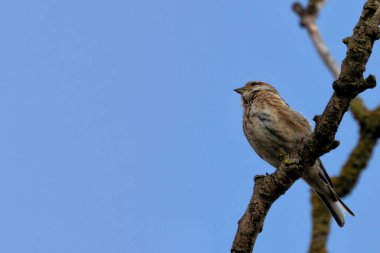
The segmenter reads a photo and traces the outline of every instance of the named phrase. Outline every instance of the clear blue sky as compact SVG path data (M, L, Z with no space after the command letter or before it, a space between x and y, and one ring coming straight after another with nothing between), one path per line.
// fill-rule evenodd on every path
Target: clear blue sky
M310 119L324 108L331 93L331 77L317 56L304 30L299 29L297 18L290 9L292 1L200 1L151 0L131 1L16 0L1 2L0 7L0 138L0 202L0 252L15 253L34 253L217 252L229 252L239 219L243 213L250 198L254 175L274 171L269 165L259 159L250 148L242 133L240 98L232 90L250 80L264 80L275 85L289 104ZM360 251L375 252L378 247L378 235L380 206L378 200L380 186L378 182L380 159L372 160L357 189L345 202L357 213L355 218L348 217L346 228L340 230L334 223L329 244L331 252L355 253ZM271 208L254 252L305 252L310 238L310 211L308 187L301 180ZM363 1L329 1L318 22L332 52L340 62L346 53L341 39L349 35L360 14ZM357 139L357 127L348 113L339 130L338 138L342 143L339 149L323 157L326 167L331 175L336 174ZM380 56L378 44L368 66L368 72L379 75ZM377 89L363 94L370 108L380 104L379 93Z

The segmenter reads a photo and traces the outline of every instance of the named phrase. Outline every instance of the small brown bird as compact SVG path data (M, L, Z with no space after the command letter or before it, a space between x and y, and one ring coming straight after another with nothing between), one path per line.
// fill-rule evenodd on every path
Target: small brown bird
M308 136L312 133L310 124L304 117L297 112L291 109L289 105L281 98L278 92L272 85L258 81L250 81L244 87L233 90L242 95L242 103L244 108L243 121L243 129L246 137L252 147L260 157L276 168L280 166L280 155L294 151L297 149L302 139ZM303 178L313 189L328 209L340 227L344 226L345 221L344 214L345 211L354 216L353 212L349 209L337 195L333 189L334 186L321 161L318 159L315 164L305 171Z

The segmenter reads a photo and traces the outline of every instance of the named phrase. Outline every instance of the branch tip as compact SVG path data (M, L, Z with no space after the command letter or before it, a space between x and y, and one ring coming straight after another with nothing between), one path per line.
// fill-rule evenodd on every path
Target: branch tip
M373 88L376 87L376 77L374 75L370 75L364 80L363 85L365 89L369 88Z
M313 118L313 122L314 120L316 124L317 123L320 121L321 117L321 115L315 115Z
M346 45L348 45L350 41L350 37L347 37L343 39L342 42Z
M297 14L300 16L302 16L304 12L304 9L300 2L295 2L292 6L292 10Z
M335 149L340 145L340 141L336 140L334 140L330 146L330 151Z
M334 81L333 83L333 87L334 91L341 95L348 95L353 96L353 97L362 92L368 89L374 88L376 85L376 79L374 75L369 75L365 80L358 83L344 83L339 79Z

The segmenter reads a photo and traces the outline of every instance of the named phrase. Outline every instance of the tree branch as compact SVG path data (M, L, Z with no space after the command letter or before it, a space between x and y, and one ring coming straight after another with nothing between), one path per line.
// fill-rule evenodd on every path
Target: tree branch
M360 137L358 142L340 172L338 176L332 179L335 185L335 191L339 196L344 197L351 193L360 178L361 172L366 168L371 156L380 136L380 106L376 110L370 111L362 104L361 100L356 99L352 103L352 108L355 108L353 114L360 126ZM311 199L313 209L312 210L313 227L312 238L309 249L309 253L327 253L327 241L329 233L331 216L315 194L313 192Z
M266 215L274 201L288 190L294 182L301 177L305 169L313 165L318 157L337 147L337 143L334 138L340 123L344 114L347 110L352 99L361 92L368 88L373 88L376 82L373 76L364 79L363 74L367 62L371 54L374 41L380 37L375 34L380 34L379 29L374 21L375 13L379 10L380 0L368 0L364 6L363 11L358 23L355 28L353 34L348 40L348 47L346 58L343 62L341 72L339 79L335 81L333 86L335 91L332 96L321 117L319 122L316 126L314 133L301 144L299 150L295 153L283 156L282 163L275 173L265 176L261 176L255 177L255 182L254 191L247 209L245 213L239 222L238 230L235 237L231 251L235 253L240 252L252 252L253 247L259 233L261 232Z
M337 194L343 197L349 194L354 188L360 177L361 172L365 169L376 145L379 135L374 133L380 129L380 116L377 112L379 108L373 111L369 111L364 105L360 98L355 98L350 105L351 112L360 125L360 138L357 145L352 152L345 164L342 168L338 177L333 178L336 188ZM335 61L329 52L321 37L316 21L320 8L315 8L316 4L314 0L309 0L308 4L305 8L298 2L293 5L293 10L300 16L300 25L306 28L315 47L319 55L334 77L338 78L339 74L339 70ZM313 223L312 238L309 249L309 253L327 253L326 245L330 229L330 224L331 216L314 192L311 196L312 210L312 219ZM380 12L376 12L373 19L379 25ZM347 38L345 41L348 42Z
M293 4L293 10L297 13L300 18L300 25L306 29L320 57L328 68L335 79L338 78L340 72L339 67L334 58L330 54L328 49L323 40L318 28L316 24L316 18L318 17L320 9L315 1L310 0L308 6L305 8L302 7L301 3L297 2Z

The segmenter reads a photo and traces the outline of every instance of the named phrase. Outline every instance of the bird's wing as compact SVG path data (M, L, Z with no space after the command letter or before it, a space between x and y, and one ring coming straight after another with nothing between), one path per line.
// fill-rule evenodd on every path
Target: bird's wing
M284 130L283 128L284 134L285 134L295 141L299 142L300 141L305 137L311 134L311 127L309 123L302 115L297 112L293 110L284 102L285 103L281 106L281 110L277 110L277 115L279 122L283 122Z

